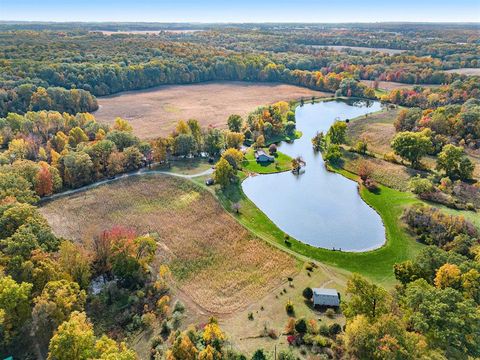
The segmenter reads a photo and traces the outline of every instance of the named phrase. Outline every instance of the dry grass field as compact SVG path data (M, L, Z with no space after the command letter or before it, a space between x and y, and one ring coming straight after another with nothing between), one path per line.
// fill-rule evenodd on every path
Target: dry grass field
M457 69L453 69L445 71L448 73L456 73L465 75L470 76L480 76L480 68L461 68Z
M363 47L353 46L331 45L314 45L311 47L324 48L328 48L333 50L342 51L349 49L365 53L373 51L389 54L390 55L399 54L406 51L407 50L395 49L381 48Z
M40 209L58 235L80 242L86 242L101 231L119 225L136 229L138 233L156 232L160 238L159 257L168 261L175 277L180 297L187 297L186 303L194 302L201 311L220 315L234 312L261 298L284 281L298 272L298 266L294 258L270 246L263 241L253 236L222 208L212 195L191 181L162 175L149 175L124 179L47 203Z
M130 121L137 136L147 139L169 134L175 127L175 123L179 120L186 120L194 118L200 121L202 125L211 125L222 128L226 127L227 117L232 114L238 114L244 116L259 106L283 100L287 101L299 98L331 96L330 94L290 85L283 84L236 82L217 82L211 83L184 85L161 86L151 90L128 92L113 96L98 98L100 108L94 114L99 122L113 124L115 118L119 116Z
M407 89L412 88L416 85L396 82L390 81L380 81L378 82L379 86L379 89L386 91L389 91L397 89ZM368 87L372 87L374 82L373 80L359 80ZM437 87L440 85L430 84L419 84L420 86L425 87Z
M370 114L366 117L361 117L351 120L348 126L347 135L350 145L354 146L359 139L366 139L368 144L368 150L375 153L383 155L388 152L392 151L390 147L390 143L396 132L393 124L400 110L401 109L395 109L391 110L386 110L372 114Z

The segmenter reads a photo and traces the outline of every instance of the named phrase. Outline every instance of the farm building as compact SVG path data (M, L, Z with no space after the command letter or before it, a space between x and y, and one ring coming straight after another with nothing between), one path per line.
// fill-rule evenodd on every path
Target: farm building
M333 306L338 307L340 304L340 298L339 294L336 289L322 288L313 288L313 306Z
M274 161L274 157L266 154L265 151L261 150L256 150L255 153L255 157L257 162L272 162Z

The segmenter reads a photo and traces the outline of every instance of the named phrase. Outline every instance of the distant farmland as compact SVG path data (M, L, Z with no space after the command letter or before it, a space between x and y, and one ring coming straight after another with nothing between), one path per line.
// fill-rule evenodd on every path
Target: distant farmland
M94 113L98 121L111 125L116 117L122 117L130 121L133 126L135 134L142 138L151 138L169 134L175 127L175 123L179 120L197 119L205 126L225 127L228 116L234 113L244 116L259 106L276 102L282 100L288 100L314 96L319 97L332 95L330 94L290 85L283 84L236 82L217 82L200 84L163 86L151 90L128 92L113 96L99 98L100 109Z
M384 53L391 55L398 54L406 51L407 50L395 49L382 48L362 47L355 46L325 45L312 45L312 47L319 48L327 48L339 51L341 51L349 49L362 52L365 53L373 51Z
M158 258L168 262L186 301L193 301L204 310L220 314L232 313L261 298L297 272L295 260L290 256L274 248L252 235L224 210L210 193L190 181L163 175L148 175L124 179L48 203L40 209L57 235L79 242L86 242L102 231L119 225L137 230L138 234L157 233L159 238Z
M480 76L480 68L461 68L457 69L453 69L445 71L448 73L456 73L465 75L470 76Z

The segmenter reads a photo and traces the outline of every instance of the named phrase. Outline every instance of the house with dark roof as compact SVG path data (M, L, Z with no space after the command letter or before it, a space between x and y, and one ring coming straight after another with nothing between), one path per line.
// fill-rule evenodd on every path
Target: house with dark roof
M270 162L274 162L274 157L266 154L264 150L260 149L259 149L254 152L256 161L261 163Z

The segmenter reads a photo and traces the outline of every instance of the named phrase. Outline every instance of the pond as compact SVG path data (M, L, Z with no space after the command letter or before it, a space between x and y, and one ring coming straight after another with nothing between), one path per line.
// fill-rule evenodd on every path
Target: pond
M379 214L366 204L361 198L357 189L357 183L335 173L327 172L321 154L314 151L310 140L319 131L326 133L335 120L345 120L380 110L382 106L378 101L328 101L305 105L296 109L297 129L304 133L301 138L292 143L280 143L278 150L292 157L301 156L306 162L305 172L297 176L290 172L252 176L243 181L242 186L244 193L283 231L298 240L316 247L346 251L365 251L381 247L385 241L385 230Z

